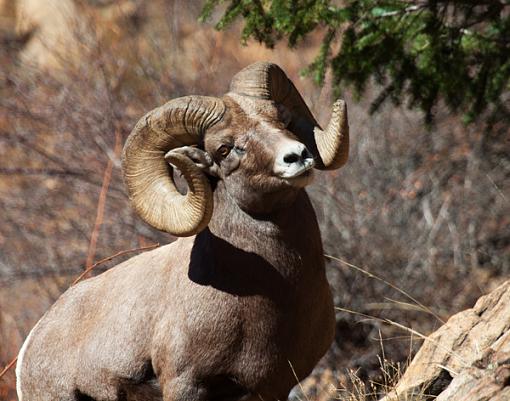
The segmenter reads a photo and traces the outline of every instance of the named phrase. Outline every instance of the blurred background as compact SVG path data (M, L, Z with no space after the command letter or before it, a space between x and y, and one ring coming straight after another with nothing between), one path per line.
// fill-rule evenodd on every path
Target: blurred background
M302 72L318 59L330 28L320 22L292 44L247 32L250 21L246 12L218 26L235 2L207 2L208 18L199 19L205 4L201 1L153 0L0 0L0 370L15 357L32 326L87 266L121 251L167 243L174 239L145 225L132 211L122 182L119 156L126 137L142 114L172 98L190 94L220 95L226 92L232 75L255 60L270 60L280 65L296 85L319 122L327 122L334 95L339 94L338 73L325 70L303 76ZM402 101L386 101L379 96L385 82L376 78L367 80L362 88L345 87L340 94L348 103L352 142L349 164L339 171L318 173L308 190L318 214L326 256L328 274L337 308L337 339L310 378L293 395L323 401L359 391L377 392L420 346L420 338L408 329L427 335L455 313L472 306L475 300L509 277L510 267L510 167L509 120L497 114L490 122L454 111L449 103L440 99L429 109L405 105L405 92ZM16 400L13 368L0 379L0 400ZM127 258L129 253L97 267L92 274L97 274ZM340 39L330 44L335 52L340 48ZM391 56L392 47L382 49Z

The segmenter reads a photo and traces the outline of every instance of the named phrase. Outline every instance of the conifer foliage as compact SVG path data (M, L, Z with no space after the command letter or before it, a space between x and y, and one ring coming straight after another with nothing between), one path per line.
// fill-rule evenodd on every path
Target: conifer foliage
M376 111L387 99L398 105L404 102L411 108L420 108L429 122L433 119L434 107L441 99L453 113L462 113L467 122L483 119L492 122L509 119L510 85L510 0L462 1L423 0L419 1L381 0L347 0L341 1L313 0L207 0L202 11L202 20L208 20L216 9L223 10L216 27L222 31L239 18L244 21L241 37L242 41L253 38L272 48L279 40L285 40L292 48L315 30L323 32L322 44L314 61L304 72L323 85L327 68L331 68L334 88L337 94L351 86L359 97L373 80L382 88L372 103L372 111Z

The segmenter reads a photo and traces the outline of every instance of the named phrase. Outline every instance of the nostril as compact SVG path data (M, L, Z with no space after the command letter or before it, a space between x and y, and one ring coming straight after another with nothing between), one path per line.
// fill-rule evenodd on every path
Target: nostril
M297 162L302 159L301 158L298 154L294 153L290 153L286 155L285 155L283 159L284 162L289 164Z

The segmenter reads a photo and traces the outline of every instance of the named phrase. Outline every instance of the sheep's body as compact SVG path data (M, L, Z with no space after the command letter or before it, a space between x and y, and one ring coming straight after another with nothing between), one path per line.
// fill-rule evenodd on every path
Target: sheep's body
M221 98L189 96L172 100L146 114L135 126L124 147L123 170L129 196L136 211L148 224L178 236L195 236L134 258L93 279L71 288L39 322L23 347L17 365L19 401L131 401L284 400L295 383L308 375L332 342L334 330L334 313L331 295L325 275L321 238L315 214L304 189L311 182L314 166L320 169L337 169L347 162L349 135L345 102L336 101L327 129L320 128L296 89L277 65L261 62L247 67L233 77L230 92ZM183 196L177 191L168 163L181 171L188 185L187 195Z
M314 212L305 192L301 190L292 206L261 219L256 219L243 212L219 187L215 192L214 214L208 228L194 237L180 239L171 244L135 257L94 278L84 281L67 291L37 325L20 362L22 401L89 400L158 400L163 396L165 400L253 399L285 399L296 381L292 368L300 380L307 376L331 343L334 330L332 301L325 275L320 236ZM155 374L161 389L148 389ZM134 391L145 394L143 399L134 397Z

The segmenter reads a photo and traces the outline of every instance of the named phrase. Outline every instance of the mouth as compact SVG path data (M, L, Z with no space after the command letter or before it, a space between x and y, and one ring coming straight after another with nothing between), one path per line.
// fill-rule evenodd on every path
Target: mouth
M309 177L313 175L313 170L314 164L313 160L307 160L297 168L290 169L281 174L280 177L287 180L293 180L293 179Z
M313 180L314 176L313 163L309 165L305 165L301 168L293 172L293 174L289 174L281 177L286 184L292 187L299 188L303 188L310 184Z

